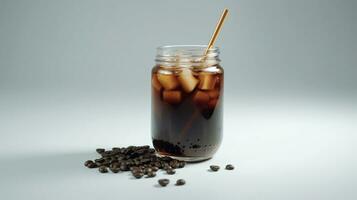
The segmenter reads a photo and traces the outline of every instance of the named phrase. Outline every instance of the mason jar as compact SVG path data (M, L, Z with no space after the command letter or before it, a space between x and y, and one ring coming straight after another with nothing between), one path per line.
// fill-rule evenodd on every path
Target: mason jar
M194 162L209 159L213 156L220 146L222 138L223 124L223 69L220 65L219 50L217 47L210 48L205 55L206 45L173 45L171 46L162 46L157 48L156 63L152 70L151 85L152 83L152 101L151 132L153 145L159 156L168 156L173 158L190 162Z

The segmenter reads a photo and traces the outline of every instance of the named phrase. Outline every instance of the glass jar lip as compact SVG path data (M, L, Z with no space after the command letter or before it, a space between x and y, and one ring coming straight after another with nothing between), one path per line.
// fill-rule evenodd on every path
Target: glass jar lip
M218 64L220 62L219 55L219 51L218 47L212 47L208 50L206 54L205 53L207 45L166 45L157 47L157 52L155 60L157 64L168 66L209 66Z
M163 45L158 47L157 48L157 55L168 56L175 56L180 53L181 54L190 54L193 56L203 56L204 53L207 47L207 45ZM207 52L207 56L209 57L212 53L216 55L219 54L219 48L215 46L212 46Z

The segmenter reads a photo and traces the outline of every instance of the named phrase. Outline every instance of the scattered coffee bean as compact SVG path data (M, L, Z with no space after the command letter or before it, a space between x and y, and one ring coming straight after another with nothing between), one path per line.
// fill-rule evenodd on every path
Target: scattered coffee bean
M168 185L169 183L169 179L159 179L158 182L160 185L164 187Z
M152 171L151 171L147 173L147 177L155 177L156 176L156 172Z
M133 176L138 179L143 177L144 175L144 173L140 172L136 172L132 174L134 175Z
M95 159L96 164L97 163L101 163L100 164L105 162L105 159L103 158L98 158L100 159Z
M186 162L184 161L180 161L178 165L178 168L183 168L185 166Z
M211 165L210 168L211 170L216 172L217 171L221 168L217 165Z
M176 173L176 171L175 170L170 168L171 169L168 169L166 170L167 174L172 175Z
M121 170L119 168L113 167L115 168L111 167L109 168L113 173L117 173Z
M184 179L179 179L176 181L176 185L179 186L184 185L186 183Z
M129 169L127 165L123 164L120 166L120 170L123 171L129 171Z
M95 163L93 162L91 163L86 167L91 168L97 168L99 166Z
M172 169L172 167L167 164L168 165L164 165L163 169L166 170Z
M233 170L234 168L234 166L230 164L226 165L225 169L229 170Z
M91 160L88 160L83 164L87 167L93 163L95 163Z
M101 154L105 152L105 149L101 148L97 148L96 151L97 153Z
M147 173L154 171L150 168L145 168L144 170L144 174L149 174Z
M108 171L107 167L103 166L100 166L98 169L99 172L102 173L107 173Z

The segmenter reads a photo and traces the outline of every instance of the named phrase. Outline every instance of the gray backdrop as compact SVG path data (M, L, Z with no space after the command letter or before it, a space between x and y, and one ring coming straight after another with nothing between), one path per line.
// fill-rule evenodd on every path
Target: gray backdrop
M0 188L5 199L40 198L48 199L109 198L118 197L145 198L174 198L239 199L356 199L356 156L357 110L356 105L357 77L357 1L318 0L306 1L279 0L195 1L172 0L148 1L44 1L0 0ZM96 147L126 146L133 144L150 144L150 69L154 65L155 47L168 44L207 44L220 13L226 6L231 11L216 44L221 48L222 65L225 70L225 107L224 140L221 148L213 160L193 165L177 174L187 179L188 184L182 188L169 187L162 190L155 188L156 179L135 181L122 174L103 176L82 167L84 160L96 157L93 152ZM224 170L219 174L207 174L206 169L212 163L223 165L229 162L235 164L238 169L230 174Z

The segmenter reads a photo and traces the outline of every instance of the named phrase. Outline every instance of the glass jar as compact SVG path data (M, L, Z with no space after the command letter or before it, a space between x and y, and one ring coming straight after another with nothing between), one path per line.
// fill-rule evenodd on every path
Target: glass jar
M219 148L222 138L223 108L223 68L220 66L219 51L216 47L210 49L204 57L204 53L207 46L203 45L176 45L172 46L157 47L156 64L152 70L152 105L151 130L153 145L159 156L169 156L176 159L192 162L210 159Z

